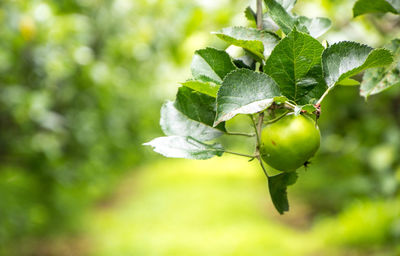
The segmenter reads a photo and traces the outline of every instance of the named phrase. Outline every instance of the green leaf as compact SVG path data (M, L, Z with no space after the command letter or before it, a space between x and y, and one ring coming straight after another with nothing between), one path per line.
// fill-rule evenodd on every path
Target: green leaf
M189 119L188 117L176 109L173 102L170 101L165 103L161 109L161 115L160 124L162 129L166 135L170 136L174 135L185 136L190 136L199 140L204 141L208 141L220 136L224 133L219 130L204 124L200 122Z
M359 0L354 4L353 9L353 16L355 17L368 13L383 13L390 12L395 14L399 14L400 6L400 1L396 0Z
M351 78L347 78L343 79L340 83L339 81L338 85L345 86L356 86L360 85L360 82Z
M346 42L348 41L335 44L329 47L323 52L322 59L323 69L326 82L328 87L332 87L346 78L351 77L368 68L380 67L388 65L393 62L393 57L389 50L383 49L374 49L368 46L353 42Z
M371 95L377 94L391 87L396 85L400 85L400 39L395 39L389 44L384 47L390 50L394 53L395 59L393 63L387 67L372 69L366 71L363 77L360 89L360 93L363 97L367 98Z
M220 85L212 82L206 82L195 80L189 80L187 81L182 83L182 85L204 94L208 95L215 98L220 87Z
M328 31L331 26L332 23L330 19L326 18L317 17L315 18L310 18L303 16L298 16L296 23L300 26L298 27L303 27L307 28L308 33L313 37L316 38L322 35Z
M261 59L265 59L264 55L269 55L272 50L279 41L279 37L271 32L258 30L254 28L238 27L231 27L229 28L225 28L218 32L214 32L218 37L232 45L244 48L245 49Z
M269 10L268 11L269 16L270 16L275 23L280 27L285 34L289 34L293 29L296 25L296 18L294 17L289 13L287 11L282 5L275 0L264 0L265 3Z
M175 108L192 120L199 122L212 127L213 125L216 114L215 107L216 109L216 99L212 97L192 90L192 89L185 87L180 87L178 90L177 96L174 104ZM215 128L225 132L225 124L221 123Z
M301 114L304 111L309 114L311 114L317 110L315 106L312 104L308 104L304 105L297 105L294 110L294 112L296 116Z
M256 14L250 6L248 6L245 10L245 16L249 22L250 21L256 22L257 19Z
M218 144L209 145L195 139L191 137L173 136L166 137L160 137L152 140L152 141L142 144L148 146L152 146L154 151L164 156L174 158L198 159L202 160L211 158L215 156L222 156L224 150L222 146Z
M214 82L220 84L226 75L227 74L236 68L233 63L229 55L225 51L219 50L212 48L204 48L206 49L197 50L194 55L191 67L192 75L196 80L200 80L206 82Z
M320 65L321 59L321 55L324 49L320 42L308 35L294 30L277 45L266 62L264 69L264 72L273 78L278 84L283 95L295 101L303 97L316 86L320 83L323 83L322 78L322 70Z
M218 93L217 100L217 114L214 125L217 125L232 118L238 114L253 114L264 110L272 104L275 96L281 96L278 85L276 84L274 80L264 73L255 72L247 69L238 69L227 75Z
M287 186L293 185L297 180L297 176L298 177L296 172L290 172L286 173L286 172L275 176L269 177L268 182L269 189L272 201L275 207L280 214L283 214L284 212L289 210L289 204L287 196Z

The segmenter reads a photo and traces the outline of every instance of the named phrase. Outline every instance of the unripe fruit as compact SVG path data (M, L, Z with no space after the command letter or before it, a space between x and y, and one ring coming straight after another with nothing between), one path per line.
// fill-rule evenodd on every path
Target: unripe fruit
M261 142L260 151L262 159L270 166L281 171L293 171L305 164L316 152L320 145L320 131L314 120L306 116L300 115L287 115L279 120L266 126L263 130L261 136Z

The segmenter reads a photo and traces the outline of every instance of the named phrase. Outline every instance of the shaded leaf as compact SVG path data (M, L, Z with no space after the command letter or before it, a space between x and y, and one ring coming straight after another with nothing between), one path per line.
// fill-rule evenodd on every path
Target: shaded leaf
M191 137L173 136L166 137L160 137L152 140L152 141L142 144L144 145L153 147L154 151L166 157L176 158L197 159L202 160L211 158L215 156L222 156L224 150L222 146L218 144L209 145L199 141Z
M264 59L264 55L269 55L272 50L279 41L279 37L271 32L258 30L254 28L238 27L231 27L229 28L225 28L218 32L214 32L218 37L232 45L234 45L245 49L261 59Z
M385 48L390 49L394 54L394 62L387 67L372 69L366 71L363 77L363 80L361 84L360 91L361 95L366 98L371 95L379 93L393 86L400 84L400 40L395 38L390 44L385 46Z
M192 76L197 80L208 82L222 83L223 78L230 72L236 68L233 64L231 59L229 55L225 51L219 50L212 48L204 48L206 49L197 50L193 58L191 66Z
M322 59L324 75L328 87L332 87L337 83L346 78L351 77L366 69L371 68L385 66L393 62L393 57L389 50L383 49L374 49L368 46L353 42L346 42L348 41L335 44L329 47L323 52Z
M246 69L238 69L227 75L218 93L217 100L217 114L214 125L216 125L224 121L226 121L238 114L251 114L259 112L269 107L274 100L274 97L281 95L278 86L272 78L263 73L256 72Z
M280 214L283 214L284 212L289 210L289 204L287 196L287 186L293 185L297 180L298 176L296 172L286 172L275 176L269 177L268 182L269 190L272 201L275 207Z
M304 96L316 86L320 83L323 83L322 78L322 70L320 65L321 59L321 55L324 49L320 42L308 35L294 30L277 45L266 62L264 69L264 71L276 81L280 88L282 94L292 100L296 101Z
M396 14L398 14L400 9L400 1L396 0L359 0L354 4L353 9L353 16L356 17L363 14L370 13L383 13L390 12Z
M218 137L224 133L222 131L206 125L200 122L196 121L190 119L175 108L174 103L169 101L165 103L161 109L161 115L160 124L162 129L166 135L170 136L174 135L185 136L190 136L199 140L204 141L208 141Z
M204 124L212 127L213 125L216 114L215 107L216 109L216 99L212 97L192 90L192 89L185 87L179 87L177 95L174 105L179 111L188 117L193 120ZM221 122L216 128L222 131L226 131L225 128L225 124Z
M182 85L192 89L192 90L197 91L204 94L208 95L215 98L217 95L218 90L220 87L220 85L212 82L206 82L195 80L189 80L187 81L182 83Z

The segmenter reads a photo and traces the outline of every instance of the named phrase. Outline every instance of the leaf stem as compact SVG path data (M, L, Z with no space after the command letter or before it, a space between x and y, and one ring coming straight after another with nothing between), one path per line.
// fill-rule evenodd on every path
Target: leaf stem
M257 29L262 30L263 28L262 20L263 10L262 0L257 0L257 15L256 13L257 17Z
M257 125L253 117L252 118L253 124L256 132L257 142L256 151L255 156L259 162L262 169L268 180L269 178L269 176L263 163L260 154L260 150L261 142L260 135L261 133L264 116L264 112L263 112L259 114Z
M332 89L334 86L328 88L317 102L315 105L320 105L323 100L328 94Z
M271 120L269 120L266 122L264 123L266 124L270 124L276 122L288 114L290 111L286 111L286 112L279 116Z
M286 108L293 109L293 110L297 107L295 105L289 102L285 102L285 106Z
M255 157L257 158L264 173L267 178L268 180L270 176L268 174L264 165L260 156L257 156L259 157Z
M227 151L223 151L226 153L239 156L247 157L253 159L257 157L255 156L251 156L253 155L244 154L235 152Z
M253 133L249 133L233 132L227 132L224 134L234 136L238 136L253 137L257 135Z

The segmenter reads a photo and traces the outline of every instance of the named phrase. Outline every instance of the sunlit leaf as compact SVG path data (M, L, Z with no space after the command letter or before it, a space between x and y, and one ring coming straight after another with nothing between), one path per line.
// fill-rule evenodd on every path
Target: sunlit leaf
M346 78L344 79L338 83L338 85L345 86L356 86L360 85L360 82L351 78Z
M380 67L388 65L393 62L393 57L390 51L385 49L374 49L368 46L353 42L346 42L348 41L335 44L329 47L323 52L322 59L324 75L328 87L333 87L336 83L340 82L344 79L355 75L364 70L369 68Z
M217 100L217 114L214 125L217 125L232 118L238 114L251 114L259 112L269 107L274 100L274 97L281 95L278 86L272 78L263 73L256 72L246 69L239 69L229 74L225 79L218 93Z
M220 85L212 82L206 82L195 80L189 80L187 81L182 83L182 85L204 94L208 95L215 98L217 95L218 90L220 87Z
M289 34L294 28L296 25L296 18L294 17L289 13L287 11L280 3L275 0L264 0L265 3L268 8L268 14L271 18L282 30L285 34Z
M236 68L233 64L231 59L229 55L225 51L219 50L212 48L204 48L206 49L197 50L193 58L191 68L192 74L194 78L202 81L209 82L222 83L223 78L230 72Z
M310 35L294 30L277 45L266 62L264 69L264 71L276 81L280 88L282 94L292 100L296 101L304 96L316 86L320 83L323 83L322 76L322 70L320 65L321 59L321 55L324 49L320 42L310 36Z
M229 28L225 28L218 32L214 32L218 37L232 45L234 45L245 49L261 59L265 58L264 56L268 56L279 40L279 37L276 35L270 32L258 30L254 28L238 27L231 27Z

